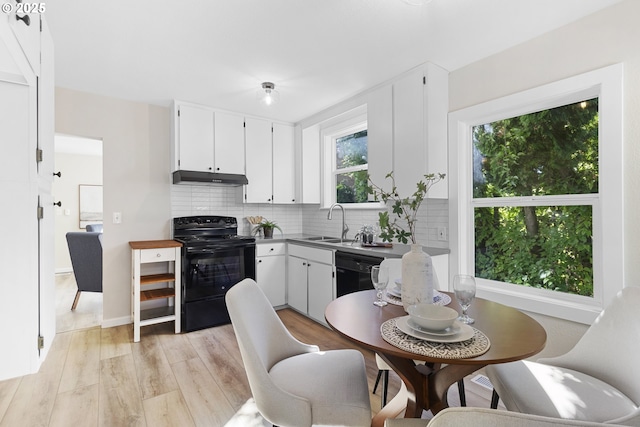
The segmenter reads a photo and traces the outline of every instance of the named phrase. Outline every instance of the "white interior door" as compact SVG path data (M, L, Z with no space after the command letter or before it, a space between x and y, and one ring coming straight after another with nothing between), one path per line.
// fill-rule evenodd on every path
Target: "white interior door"
M0 196L8 205L3 211L3 218L0 222L0 234L6 244L0 245L0 269L2 276L0 283L0 340L3 348L11 351L0 351L0 380L28 374L37 369L38 359L37 343L38 323L38 301L37 202L37 196L35 163L36 135L30 116L35 116L35 87L0 81L0 133L1 148L0 167L3 172L0 176Z

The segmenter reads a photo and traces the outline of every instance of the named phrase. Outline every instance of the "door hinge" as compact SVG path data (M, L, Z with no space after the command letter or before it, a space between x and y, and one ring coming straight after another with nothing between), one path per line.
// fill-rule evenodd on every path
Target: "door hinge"
M38 337L38 349L40 350L44 348L44 337L40 335Z
M426 85L426 76L423 76L423 85Z
M42 162L43 160L43 150L39 148L37 148L36 151L36 161L38 162Z
M38 206L37 209L37 219L39 220L44 218L44 208L42 206Z
M178 117L180 117L180 109L178 109L177 112Z

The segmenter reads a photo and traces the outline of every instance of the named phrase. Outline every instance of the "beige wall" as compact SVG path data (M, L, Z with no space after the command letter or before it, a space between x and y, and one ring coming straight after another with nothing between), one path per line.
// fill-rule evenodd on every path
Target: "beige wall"
M102 185L102 156L61 153L55 153L55 170L60 171L62 176L54 179L52 191L55 202L61 201L63 206L54 208L55 214L55 272L71 272L72 268L65 236L67 232L76 231L85 231L79 227L79 185ZM69 215L64 214L68 209Z
M449 88L450 112L616 63L624 63L624 162L621 166L624 171L625 220L624 225L624 272L625 286L640 284L640 264L636 260L640 258L640 225L636 219L640 203L639 187L640 169L637 165L640 155L640 79L640 51L637 44L640 39L640 28L637 24L637 18L640 14L640 1L628 0L610 8L540 37L450 73ZM576 340L583 328L567 322L537 316L543 323L549 334L549 343L545 354L561 353Z
M128 323L130 319L130 253L128 242L134 240L153 240L170 238L169 154L170 140L170 110L165 108L56 88L56 132L99 139L103 141L104 238L103 327ZM122 224L113 224L111 220L113 212L122 212Z

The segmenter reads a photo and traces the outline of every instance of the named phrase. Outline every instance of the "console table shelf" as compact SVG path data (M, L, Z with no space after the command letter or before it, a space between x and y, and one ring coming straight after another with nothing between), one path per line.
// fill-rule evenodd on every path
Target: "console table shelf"
M156 240L154 241L134 241L130 242L132 261L132 314L134 329L134 342L140 342L140 327L174 320L175 326L175 333L181 333L181 308L180 304L181 274L181 250L182 244L173 240ZM143 264L166 263L169 273L153 274L142 274ZM154 300L167 299L166 306L157 307L141 310L141 302ZM166 283L166 287L160 288L148 288L148 285Z
M175 278L173 273L169 273L167 274L157 274L141 276L140 281L142 285L146 285L155 283L170 282L174 282Z

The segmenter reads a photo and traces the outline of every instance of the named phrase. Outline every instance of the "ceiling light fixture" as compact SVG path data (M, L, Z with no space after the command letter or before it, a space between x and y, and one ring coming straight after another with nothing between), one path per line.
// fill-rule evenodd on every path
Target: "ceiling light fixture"
M271 82L263 82L261 86L262 90L257 90L257 97L260 102L267 106L271 106L279 101L279 92L275 90L275 84Z

